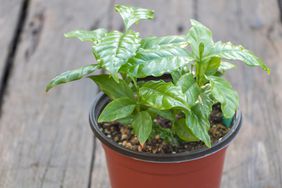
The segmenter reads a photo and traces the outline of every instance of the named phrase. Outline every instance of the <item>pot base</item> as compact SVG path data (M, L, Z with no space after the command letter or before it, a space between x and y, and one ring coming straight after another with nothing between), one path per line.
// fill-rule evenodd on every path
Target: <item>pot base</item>
M174 188L172 187L179 188L219 188L220 186L222 172L226 148L223 149L211 155L195 160L184 162L160 163L139 160L122 155L116 152L105 145L103 145L105 151L112 188Z

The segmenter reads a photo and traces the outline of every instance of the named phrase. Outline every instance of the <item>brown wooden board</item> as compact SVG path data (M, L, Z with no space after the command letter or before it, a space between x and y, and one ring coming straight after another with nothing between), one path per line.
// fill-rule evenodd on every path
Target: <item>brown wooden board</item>
M45 86L49 80L57 74L67 70L76 68L94 62L89 44L83 44L76 40L65 39L62 33L78 28L89 29L95 26L107 27L107 18L108 8L105 0L86 1L66 0L59 1L55 0L34 0L30 2L28 16L15 59L13 70L9 80L0 123L0 187L11 188L68 187L79 188L88 187L93 149L93 136L88 121L88 114L93 98L98 90L90 80L86 80L57 88L46 95ZM1 10L3 5L1 1Z

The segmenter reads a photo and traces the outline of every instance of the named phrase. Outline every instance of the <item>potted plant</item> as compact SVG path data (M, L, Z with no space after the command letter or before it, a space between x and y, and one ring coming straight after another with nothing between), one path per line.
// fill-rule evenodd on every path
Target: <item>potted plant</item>
M225 150L240 129L242 116L238 108L238 95L229 82L222 77L225 71L231 69L234 65L224 60L239 60L250 66L258 66L269 73L269 68L255 55L241 46L234 45L229 42L213 42L211 31L206 27L197 21L191 20L191 27L186 35L156 36L141 38L138 33L129 28L142 19L153 19L155 13L151 10L121 5L115 5L115 9L121 16L125 25L125 31L107 31L103 29L97 29L92 31L78 30L64 34L68 38L75 38L92 43L92 51L98 63L84 66L76 70L68 71L57 76L47 85L46 91L58 85L83 78L89 78L97 84L102 92L97 96L90 112L90 125L96 136L104 145L112 188L122 188L133 187L138 188L153 187L172 188L170 187L215 188L220 186ZM105 74L92 75L98 69L104 70Z

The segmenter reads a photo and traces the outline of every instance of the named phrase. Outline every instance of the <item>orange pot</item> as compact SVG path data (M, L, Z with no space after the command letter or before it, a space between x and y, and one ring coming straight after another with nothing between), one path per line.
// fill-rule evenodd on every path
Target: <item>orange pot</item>
M226 149L229 144L234 138L238 132L241 126L241 114L238 110L233 120L231 130L219 141L211 147L193 152L186 152L174 154L157 154L138 152L132 151L122 147L112 140L106 137L100 129L97 122L98 117L103 108L110 100L102 93L97 96L90 113L90 124L92 129L96 136L103 144L106 156L108 169L112 188L193 188L219 188L221 180L222 172Z

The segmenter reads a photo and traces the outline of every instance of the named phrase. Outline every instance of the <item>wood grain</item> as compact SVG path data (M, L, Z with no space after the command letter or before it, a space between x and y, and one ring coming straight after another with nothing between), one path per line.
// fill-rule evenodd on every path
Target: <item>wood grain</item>
M11 53L13 45L13 41L15 37L17 31L17 27L18 21L21 11L23 0L3 0L2 2L1 0L0 13L0 29L1 27L0 36L0 66L0 79L3 79L3 77L5 69L6 64L7 64L9 53ZM0 80L0 88L3 88L2 87L2 80ZM0 92L4 92L1 89L0 90Z
M0 124L0 187L11 188L69 187L88 187L93 147L93 135L89 127L88 118L88 113L91 103L97 91L92 82L86 80L56 89L47 94L44 91L45 86L49 80L57 74L69 69L77 68L82 65L95 62L90 52L89 44L83 44L76 40L64 39L63 33L77 28L90 29L94 24L105 27L103 14L107 14L107 7L100 6L102 1L96 1L88 0L83 2L72 0L64 0L60 1L54 0L32 0L30 4L27 20L17 52L11 77L9 81Z
M137 26L133 26L135 30L140 32L141 36L159 35L159 36L171 34L179 34L185 32L185 28L188 28L189 20L186 18L191 18L193 14L191 1L180 1L172 0L166 1L162 0L150 1L137 1L135 2L123 0L119 0L114 3L129 4L135 6L153 9L155 12L156 19L152 21L141 21ZM110 188L109 180L104 153L99 142L98 145L95 157L96 157L95 162L94 170L92 176L92 180L93 188ZM118 14L113 14L113 19L111 29L123 29L123 24L122 20Z
M282 135L281 126L281 119L282 109L280 105L282 101L281 89L282 89L281 75L282 67L280 62L282 51L282 44L281 35L282 31L277 1L273 0L267 1L230 1L218 0L211 3L206 0L199 0L199 20L211 27L216 39L225 40L231 40L232 42L241 44L247 47L263 58L272 70L270 77L258 69L254 69L241 65L235 70L231 72L228 76L240 94L240 107L244 115L243 127L240 134L235 143L230 146L226 159L222 187L235 188L239 187L246 188L272 188L281 187L282 183L282 178L281 169L282 165L281 148Z
M63 33L76 28L91 29L99 27L123 30L122 21L118 14L113 12L114 3L129 4L154 9L157 17L154 21L141 21L139 25L134 27L142 36L174 34L185 33L189 25L189 18L195 18L212 28L215 40L231 41L245 46L261 56L272 69L270 77L258 68L250 69L241 63L237 63L237 68L230 72L227 76L240 94L240 107L244 115L243 126L239 136L230 147L227 154L221 188L279 188L282 184L282 133L281 129L282 99L281 91L282 87L282 65L279 61L282 57L282 24L277 0L226 1L222 0L189 0L185 1L173 0L140 1L118 0L89 0L83 1L67 0L57 1L31 0L26 23L18 45L13 68L8 84L3 111L0 121L0 187L10 188L19 187L27 188L48 187L76 187L110 188L103 149L98 141L95 154L93 156L93 136L88 124L88 110L97 90L90 81L85 80L56 89L45 95L44 88L49 79L61 72L94 61L89 52L89 45L84 45L75 40L67 40L63 38ZM0 62L0 72L2 68L13 35L21 0L5 1L0 7L0 26L12 24L0 32L1 43Z
M180 15L184 13L191 12L183 20L193 17L206 24L212 29L216 40L231 41L238 44L242 44L261 56L272 69L271 76L267 75L259 69L250 69L238 62L237 69L230 72L227 76L238 91L241 99L240 103L240 107L244 114L244 119L242 131L238 137L228 150L222 183L222 188L279 188L282 184L282 177L281 170L282 166L281 155L281 144L282 134L280 129L281 125L281 117L282 111L280 105L282 101L282 96L280 92L282 88L281 75L282 68L280 62L282 51L282 31L277 2L275 0L269 1L233 1L217 0L212 2L205 0L198 0L188 5L194 9L190 10L186 7L176 12ZM158 24L149 26L149 22L140 26L140 29L151 34L156 34L175 33L177 26L175 25L163 30ZM163 11L167 11L158 17L161 19L166 15L166 20L159 20L157 21L161 22L168 21L168 17L172 20L176 20L170 22L174 23L178 20L169 7L166 9L162 3L161 10L156 10L157 15ZM144 6L154 9L151 2ZM108 178L99 179L103 182ZM177 2L170 1L172 4Z

